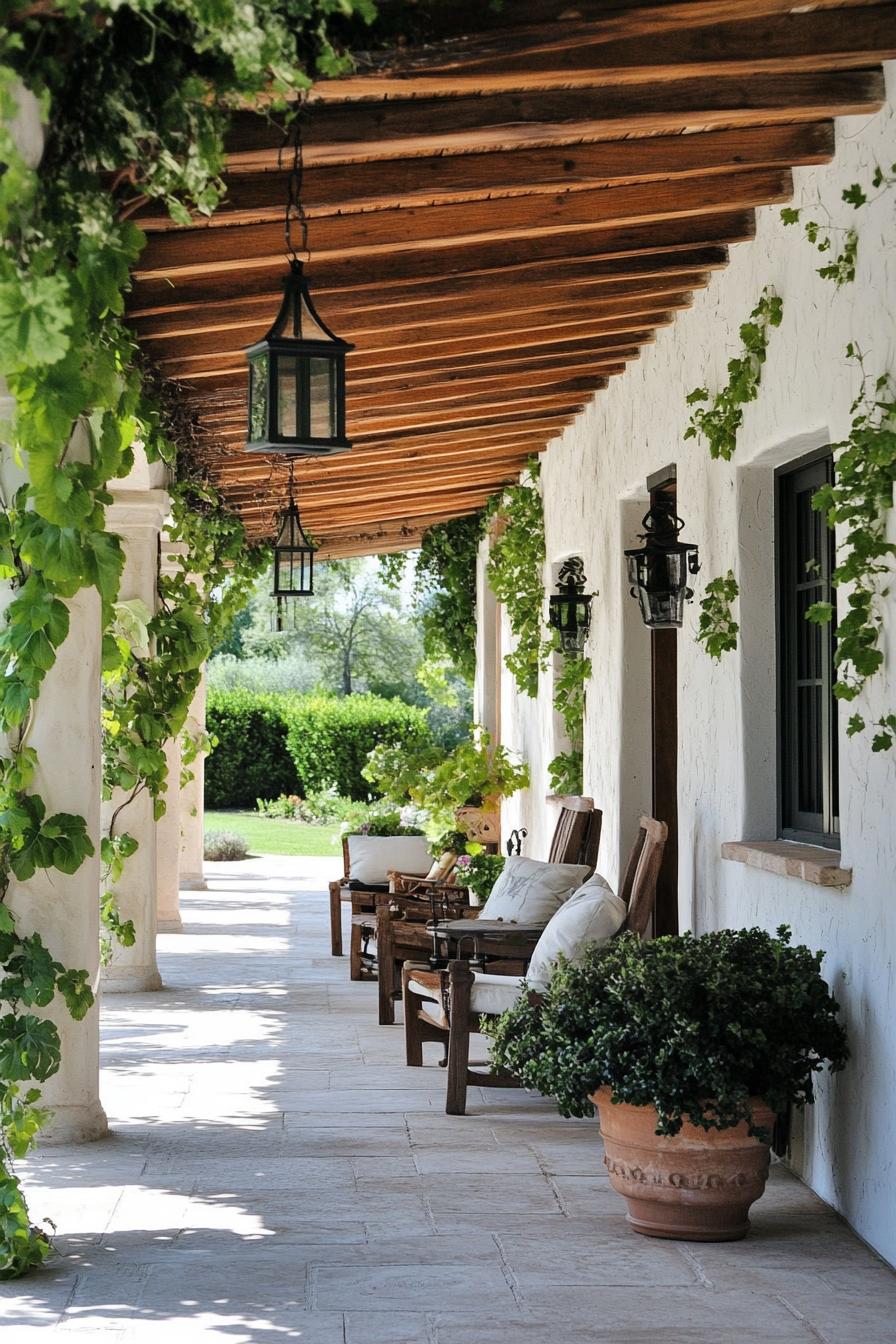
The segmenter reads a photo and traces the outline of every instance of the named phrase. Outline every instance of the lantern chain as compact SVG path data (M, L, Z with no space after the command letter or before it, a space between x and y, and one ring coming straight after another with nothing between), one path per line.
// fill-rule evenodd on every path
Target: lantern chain
M292 161L287 180L287 200L284 219L284 232L285 250L294 266L300 262L300 253L304 254L306 260L310 258L308 243L308 223L302 200L304 164L301 120L303 113L303 104L300 99L296 105L290 125L278 156L278 168L282 168L288 149L292 147ZM293 238L293 228L297 223L301 232L301 246L297 249Z

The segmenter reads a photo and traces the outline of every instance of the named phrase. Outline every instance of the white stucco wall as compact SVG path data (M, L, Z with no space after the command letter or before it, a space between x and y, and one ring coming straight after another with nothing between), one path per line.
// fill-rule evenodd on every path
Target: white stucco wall
M796 228L784 228L777 207L759 211L756 241L731 248L731 263L628 370L594 400L542 458L548 567L570 552L583 554L590 587L598 587L589 649L594 663L585 734L585 789L605 811L601 868L612 882L650 795L648 641L625 580L622 550L632 544L646 499L645 476L671 462L677 462L679 510L686 523L684 538L699 543L702 569L679 641L679 739L680 911L682 928L792 924L796 940L827 949L825 973L844 1010L854 1057L845 1073L820 1080L818 1104L807 1113L802 1175L881 1253L896 1263L896 908L896 753L871 755L869 735L841 739L841 814L843 863L855 872L851 888L830 890L720 860L724 840L775 837L774 593L771 520L773 467L846 434L858 378L843 354L848 340L859 342L871 372L896 370L896 190L854 216L839 195L852 180L869 181L875 164L896 161L893 107L896 67L888 68L889 107L875 118L843 119L837 126L837 154L831 166L796 171L796 204L823 218L819 201L837 223L857 222L862 232L857 281L839 292L815 273L822 261ZM683 439L689 416L684 396L697 385L722 386L728 359L740 350L737 332L767 283L784 298L784 324L773 333L759 400L748 408L733 462L711 462L706 445ZM536 702L520 700L505 674L501 718L504 741L522 750L532 765L533 788L504 805L504 829L526 824L533 856L545 852L554 819L545 804L547 762L553 753L549 679ZM702 584L732 566L742 586L740 648L715 665L694 640ZM890 595L885 673L876 677L866 705L871 715L896 708L896 596Z

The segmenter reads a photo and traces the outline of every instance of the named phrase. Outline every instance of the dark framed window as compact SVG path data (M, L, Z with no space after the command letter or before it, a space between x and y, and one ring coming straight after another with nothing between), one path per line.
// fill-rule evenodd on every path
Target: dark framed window
M837 708L833 694L836 624L818 625L805 620L806 610L816 601L835 603L831 575L835 565L834 536L822 514L812 509L811 500L817 488L833 479L833 458L826 451L776 473L777 590L779 834L783 837L839 847Z

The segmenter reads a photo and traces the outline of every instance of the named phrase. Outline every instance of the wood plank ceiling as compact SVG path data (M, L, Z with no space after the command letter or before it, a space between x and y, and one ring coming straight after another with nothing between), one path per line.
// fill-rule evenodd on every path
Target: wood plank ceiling
M430 524L474 510L539 451L684 308L727 260L727 245L752 238L756 207L790 199L793 167L831 159L835 116L875 113L884 100L881 60L896 57L896 1L834 0L795 4L786 0L578 0L510 0L497 15L477 15L478 32L363 58L358 75L316 87L304 117L304 204L309 218L310 280L322 317L357 349L348 362L348 426L353 452L297 465L301 517L328 556L412 547ZM182 228L147 208L133 216L150 237L135 278L130 317L144 351L180 388L199 424L199 455L254 537L269 535L287 483L285 461L244 455L247 377L243 349L269 328L280 298L285 180L277 162L283 134L259 113L239 114L228 143L227 201L213 219Z

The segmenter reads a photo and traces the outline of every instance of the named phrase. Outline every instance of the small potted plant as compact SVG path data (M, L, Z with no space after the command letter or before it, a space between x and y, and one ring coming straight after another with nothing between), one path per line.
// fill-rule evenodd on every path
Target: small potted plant
M476 725L472 735L446 755L431 747L411 749L382 744L371 753L363 774L392 801L409 798L428 813L431 834L455 827L463 831L470 840L481 843L496 843L498 839L498 807L500 800L527 786L529 781L528 765L515 761L503 744L494 744L489 733Z
M475 854L461 854L456 866L458 884L468 889L471 907L479 907L485 904L505 864L505 856L485 852L481 846L469 846L478 850Z
M630 933L588 950L578 964L560 961L543 998L526 994L492 1026L494 1064L519 1076L526 1085L556 1098L561 1114L583 1116L598 1108L611 1184L628 1200L630 1225L645 1235L694 1240L733 1240L747 1233L749 1207L763 1192L768 1169L771 1128L777 1115L814 1101L813 1078L827 1060L830 1071L842 1070L848 1057L845 1032L837 1020L838 1007L820 973L823 953L790 944L790 930L783 925L774 936L758 928L663 937L644 943Z

